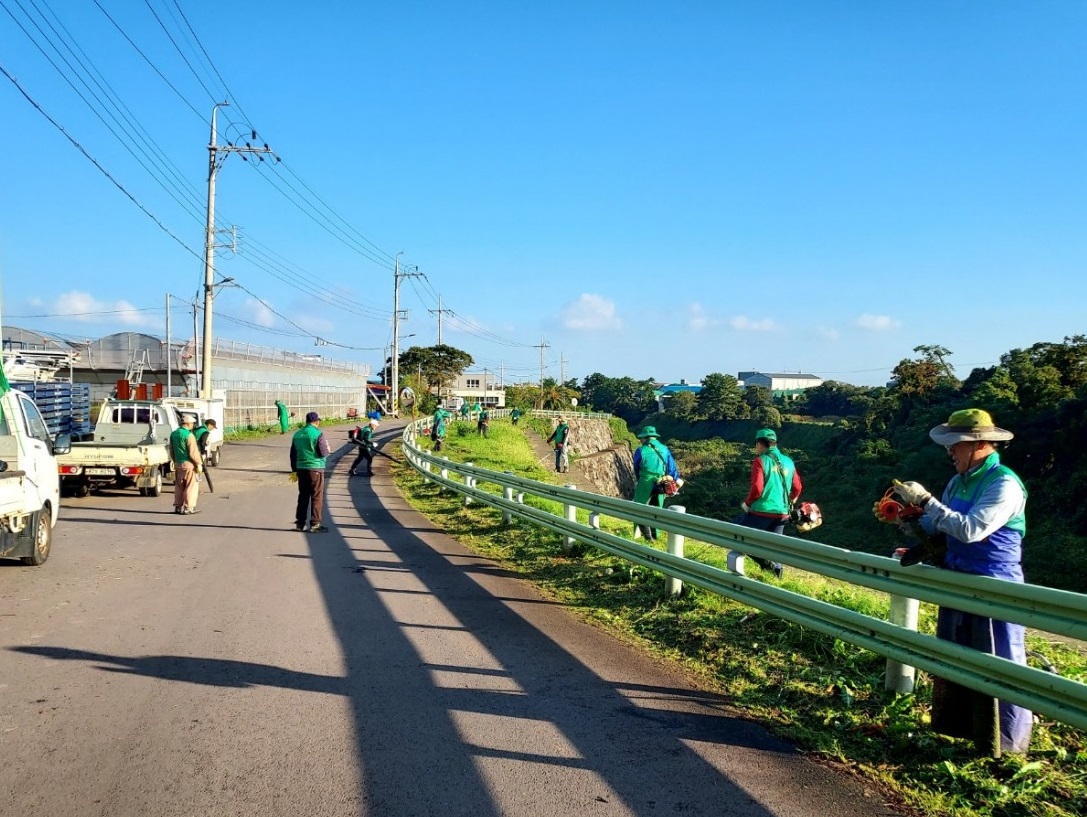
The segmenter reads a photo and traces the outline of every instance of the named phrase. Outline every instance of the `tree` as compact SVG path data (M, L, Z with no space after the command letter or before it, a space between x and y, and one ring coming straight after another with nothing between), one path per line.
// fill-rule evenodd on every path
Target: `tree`
M443 387L448 385L467 368L473 364L474 360L470 354L454 347L444 344L429 347L412 347L399 355L399 366L401 370L420 374L427 387L438 392Z
M697 397L695 393L690 391L679 391L668 397L665 407L667 412L679 419L690 422L698 419L698 408Z
M759 426L777 429L782 426L782 418L778 409L772 406L758 406L752 413L752 417Z
M709 420L745 419L749 414L747 407L743 401L739 382L735 377L719 373L707 374L702 383L702 388L697 399L699 414Z
M773 405L773 397L772 393L767 387L758 385L752 385L744 389L742 395L744 403L752 410L759 408Z

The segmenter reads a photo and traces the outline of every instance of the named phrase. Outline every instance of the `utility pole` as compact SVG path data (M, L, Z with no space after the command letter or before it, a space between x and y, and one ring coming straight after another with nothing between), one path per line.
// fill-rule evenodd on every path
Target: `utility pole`
M566 380L566 362L565 358L564 353L560 353L560 380L559 382L560 386L564 384Z
M171 397L172 375L172 355L171 332L171 313L170 309L171 303L171 297L169 293L166 294L166 352L167 372L166 397Z
M399 251L394 258L394 299L392 363L391 404L393 416L398 416L399 400L399 323L400 319L399 296L400 283L402 278L421 276L417 268L410 272L401 273L399 263L399 256L405 253Z
M214 220L216 175L230 153L239 153L246 162L246 154L255 154L261 162L264 154L276 155L266 144L254 147L250 142L238 146L228 142L225 146L217 145L217 108L230 105L228 101L213 105L211 120L211 133L208 147L209 159L207 215L205 239L204 319L203 324L203 369L200 393L204 399L212 398L212 348L213 342L212 325L214 290L214 265L215 237ZM256 130L252 134L252 139L256 141Z
M540 379L539 383L540 393L540 407L542 408L544 382L544 373L545 369L544 354L545 349L550 348L550 346L543 337L540 344L533 346L540 349Z
M438 322L437 341L438 345L442 345L442 313L448 313L452 314L452 310L444 309L442 307L442 301L440 293L438 299L438 310L427 310L432 314L437 314L438 318Z

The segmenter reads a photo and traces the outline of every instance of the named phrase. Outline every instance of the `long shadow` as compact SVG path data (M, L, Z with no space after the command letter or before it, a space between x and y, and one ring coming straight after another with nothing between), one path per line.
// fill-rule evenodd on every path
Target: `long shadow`
M687 745L686 741L707 741L795 755L794 749L747 722L723 713L724 699L677 688L640 688L606 681L501 600L483 590L464 568L452 563L413 532L402 528L368 484L353 482L348 487L362 518L382 537L390 553L411 570L421 587L381 590L373 581L395 581L388 572L356 574L342 570L345 560L354 558L347 542L335 532L311 549L312 565L345 660L364 790L375 815L499 815L516 792L496 790L496 786L522 784L532 788L565 767L559 782L588 771L600 781L587 784L601 802L617 796L630 813L645 817L676 811L715 814L731 809L748 817L765 817L771 813ZM502 669L477 669L466 656L464 665L428 662L416 645L422 637L414 623L396 620L410 611L444 609L458 638L436 647L447 656L470 637L478 645L470 654L488 654ZM493 688L473 688L469 679L494 676L503 683ZM545 724L539 744L531 743L530 730L538 723ZM434 623L426 623L427 645L435 649ZM538 803L523 813L554 813ZM568 791L553 800L578 796ZM439 677L459 679L439 685ZM588 796L584 813L593 811Z
M61 660L73 660L99 663L98 669L107 672L139 675L173 681L222 687L245 688L259 686L267 686L340 695L344 695L344 678L335 676L328 676L289 670L269 665L222 659L162 655L152 656L119 656L68 648L44 646L19 646L8 649L15 652Z

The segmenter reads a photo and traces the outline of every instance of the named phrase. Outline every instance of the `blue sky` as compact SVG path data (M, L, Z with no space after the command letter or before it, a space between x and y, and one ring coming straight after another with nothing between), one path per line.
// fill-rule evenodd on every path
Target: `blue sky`
M190 301L201 287L208 134L212 104L230 98L218 121L224 141L254 128L284 162L255 167L232 154L218 175L217 222L241 228L240 252L218 251L217 271L245 287L220 289L215 332L221 337L378 363L391 337L394 254L426 275L401 284L404 344L437 342L437 294L446 308L442 338L513 381L538 378L543 341L548 375L582 378L592 372L695 382L709 372L800 370L859 384L880 384L916 344L946 345L963 375L1010 349L1085 331L1085 89L1087 5L1077 3L381 2L298 4L276 0L246 9L199 0L98 1L117 25L92 1L0 0L0 65L173 236L152 221L0 75L0 269L5 323L89 338L129 328L164 334L166 292ZM77 86L85 64L101 84L93 106L124 139L114 136L21 30L17 19ZM175 334L193 322L176 304ZM106 94L124 104L113 122Z

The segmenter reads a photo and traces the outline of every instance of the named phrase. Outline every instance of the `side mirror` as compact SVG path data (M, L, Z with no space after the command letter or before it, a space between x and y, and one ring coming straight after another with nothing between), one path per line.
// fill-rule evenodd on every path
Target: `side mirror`
M70 453L72 442L69 434L58 434L53 443L53 455L61 455Z

